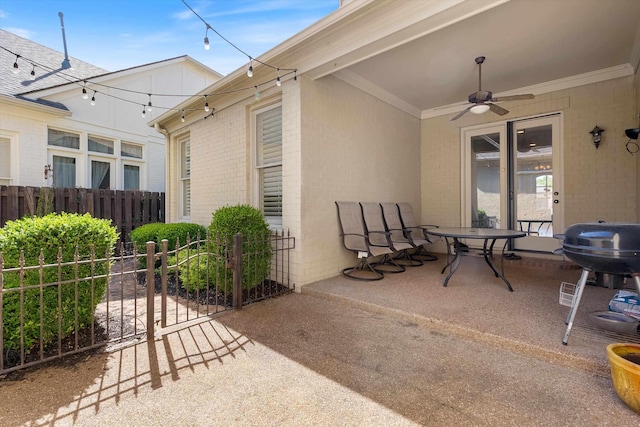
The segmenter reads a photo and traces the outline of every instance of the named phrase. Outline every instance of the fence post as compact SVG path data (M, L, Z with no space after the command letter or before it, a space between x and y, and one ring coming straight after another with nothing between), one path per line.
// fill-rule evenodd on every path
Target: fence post
M167 291L168 271L167 265L168 243L168 239L164 239L160 242L162 243L161 266L161 305L161 327L164 328L167 326Z
M155 289L154 266L155 242L150 241L146 243L146 266L147 270L146 274L147 292L147 340L154 340L154 293Z
M233 249L234 253L233 258L233 304L234 308L239 309L243 308L242 307L242 236L241 232L234 235L234 245Z

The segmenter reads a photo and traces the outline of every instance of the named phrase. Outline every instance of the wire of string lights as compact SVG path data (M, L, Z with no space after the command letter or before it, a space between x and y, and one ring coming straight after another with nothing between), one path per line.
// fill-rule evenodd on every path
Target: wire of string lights
M142 95L149 98L144 112L151 112L153 107L163 111L189 112L200 111L203 109L197 108L184 109L168 107L152 104L152 98L171 97L191 98L197 96L193 94L152 93L134 90L107 85L85 78L80 78L58 68L54 68L40 63L35 60L16 53L5 47L0 45L0 48L12 55L16 57L11 70L16 74L20 72L20 62L25 62L32 69L29 78L32 80L36 78L35 73L36 68L44 70L49 73L54 73L59 77L71 84L76 84L81 88L81 92L83 99L88 99L88 91L93 91L93 95L91 98L91 105L95 105L96 101L95 97L97 93L125 102L138 105L145 105L139 100L133 100L111 93L114 91L118 91L131 94ZM278 85L280 78L292 74L297 80L296 69L286 69L288 72L266 81L246 87L242 87L224 91L211 92L203 95L205 100L204 111L207 112L208 103L209 97L219 96L246 91L257 92L258 88L268 85L274 82Z
M276 82L277 86L281 86L281 81L279 73L281 71L296 71L296 69L279 68L275 66L259 60L253 57L234 44L217 31L203 18L184 0L182 0L185 6L199 19L205 24L206 28L204 43L204 48L209 51L209 46L208 31L210 30L235 49L247 57L249 61L249 64L247 72L247 77L252 77L254 69L253 64L254 61L260 64L270 68L276 71Z

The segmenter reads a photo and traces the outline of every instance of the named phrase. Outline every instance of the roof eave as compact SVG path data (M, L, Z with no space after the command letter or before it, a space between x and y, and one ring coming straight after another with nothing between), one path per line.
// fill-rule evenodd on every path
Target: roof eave
M24 99L20 99L12 96L4 95L0 95L0 104L4 104L10 106L25 108L47 114L53 115L59 117L68 117L72 115L71 111L51 106L44 105L39 103L35 100Z

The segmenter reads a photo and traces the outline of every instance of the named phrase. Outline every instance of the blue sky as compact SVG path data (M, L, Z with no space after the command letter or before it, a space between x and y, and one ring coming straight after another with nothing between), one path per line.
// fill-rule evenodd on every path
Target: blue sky
M0 28L62 52L64 48L58 11L63 13L68 52L71 56L111 71L118 70L183 55L188 55L223 75L245 65L249 60L209 29L210 50L206 51L203 44L206 30L205 24L180 0L1 0L0 5ZM212 28L249 55L257 57L339 8L339 0L185 0Z

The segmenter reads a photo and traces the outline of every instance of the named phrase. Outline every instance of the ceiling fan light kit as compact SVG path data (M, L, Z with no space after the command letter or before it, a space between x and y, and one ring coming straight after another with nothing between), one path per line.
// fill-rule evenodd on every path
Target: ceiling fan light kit
M482 65L486 58L483 56L475 58L475 61L478 66L479 81L478 82L478 90L468 96L468 102L474 105L468 107L464 110L453 117L451 121L457 120L469 111L474 114L482 114L490 110L495 113L502 116L509 113L509 111L493 103L496 102L518 100L533 99L535 95L531 94L514 95L501 97L493 97L492 91L483 91L481 84L482 80L481 69Z
M470 108L470 112L474 114L482 114L486 112L490 109L490 106L486 104L479 104L475 105Z

